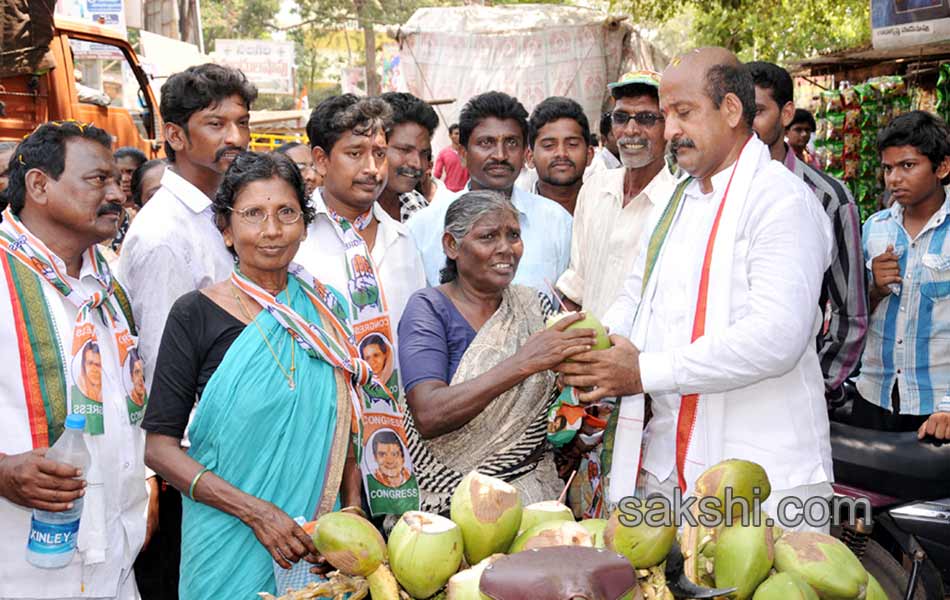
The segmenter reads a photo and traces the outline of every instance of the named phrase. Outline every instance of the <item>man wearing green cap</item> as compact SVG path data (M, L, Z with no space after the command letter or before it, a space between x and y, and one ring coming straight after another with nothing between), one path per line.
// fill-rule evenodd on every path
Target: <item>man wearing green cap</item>
M671 195L675 181L665 162L664 119L660 113L658 100L659 74L645 70L625 74L620 80L608 85L616 104L611 114L612 132L617 141L623 168L598 171L586 180L578 196L575 210L570 265L556 283L566 300L601 318L619 294L621 284L637 255L640 239L653 205L665 203Z
M648 220L654 206L664 207L674 190L675 181L665 162L664 120L660 112L658 99L659 75L651 70L625 74L618 82L609 85L615 104L611 114L612 134L616 138L623 168L599 170L586 180L578 195L574 215L570 264L556 284L566 303L582 307L585 312L601 319L621 292L622 284L636 260L642 235L649 234ZM578 437L573 451L580 453L578 472L571 489L570 502L578 517L604 517L599 462L601 429ZM609 406L601 409L609 413Z

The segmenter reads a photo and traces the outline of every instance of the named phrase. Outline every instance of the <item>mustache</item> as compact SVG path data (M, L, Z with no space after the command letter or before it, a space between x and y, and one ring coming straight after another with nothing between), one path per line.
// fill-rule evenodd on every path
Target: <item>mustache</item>
M514 167L509 162L505 161L499 161L501 162L493 161L489 161L491 162L486 162L483 168L485 170L489 170L495 167L503 167L511 172L515 171Z
M422 170L411 167L402 166L396 169L396 174L402 176L414 179L421 179L424 174Z
M110 202L100 207L97 211L97 216L104 216L110 214L121 214L122 210L121 204L120 204Z
M231 146L227 146L220 149L215 153L214 160L216 162L220 160L225 153L233 152L238 154L243 153L244 149L237 147Z
M353 179L353 185L361 185L363 184L377 186L382 182L378 179L372 178L364 178L362 179Z
M651 144L649 138L638 136L633 137L623 137L618 140L618 145L628 144L632 144L648 146Z
M695 143L691 139L683 137L673 140L670 144L670 149L673 154L677 153L679 149L686 148L696 148Z
M558 166L565 165L574 168L577 166L575 162L566 158L564 159L555 160L549 163L549 168L553 168Z

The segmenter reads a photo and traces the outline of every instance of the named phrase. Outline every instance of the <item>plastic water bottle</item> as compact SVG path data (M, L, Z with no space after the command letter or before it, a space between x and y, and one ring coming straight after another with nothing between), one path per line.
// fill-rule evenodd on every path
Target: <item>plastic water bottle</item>
M83 507L83 497L73 500L73 508L62 512L51 512L34 509L33 511L26 558L29 563L38 568L55 569L64 567L70 563L76 550L80 519ZM82 469L85 474L88 470L90 462L90 455L84 440L85 415L72 414L66 417L64 433L49 450L46 455L48 459Z

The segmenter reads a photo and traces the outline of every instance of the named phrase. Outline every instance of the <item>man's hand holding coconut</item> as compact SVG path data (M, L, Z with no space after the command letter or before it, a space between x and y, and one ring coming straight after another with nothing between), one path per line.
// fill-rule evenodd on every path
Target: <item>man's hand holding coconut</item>
M560 373L564 384L587 390L577 395L580 401L586 403L596 402L605 398L633 395L642 393L639 363L639 351L628 338L617 335L609 335L611 347L604 349L595 349L573 356L570 361L557 366L554 370Z

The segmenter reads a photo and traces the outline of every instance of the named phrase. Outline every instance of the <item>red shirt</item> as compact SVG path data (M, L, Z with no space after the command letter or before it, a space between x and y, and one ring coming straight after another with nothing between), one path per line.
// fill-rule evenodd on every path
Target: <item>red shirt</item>
M464 188L469 178L469 172L462 164L461 160L457 152L451 146L444 149L440 152L434 165L433 176L442 179L443 170L445 173L444 182L446 187L453 192L457 192Z

